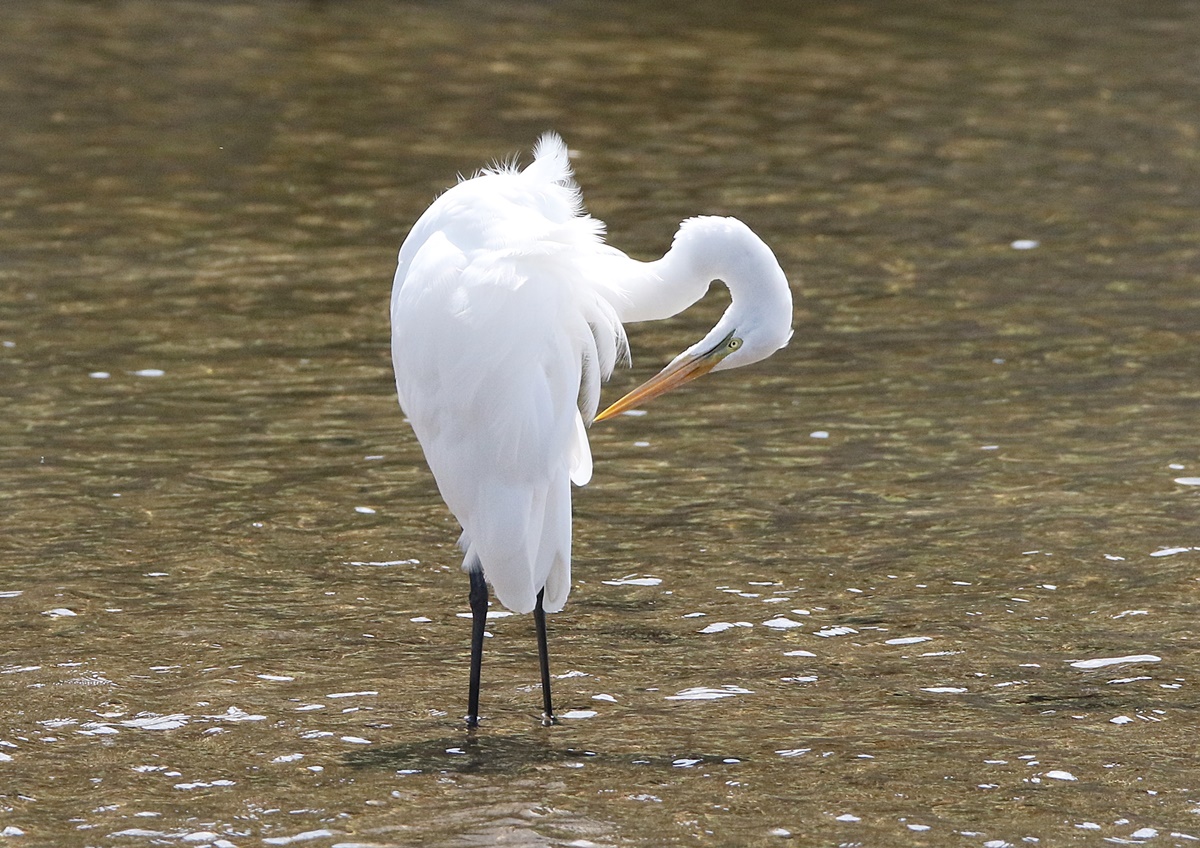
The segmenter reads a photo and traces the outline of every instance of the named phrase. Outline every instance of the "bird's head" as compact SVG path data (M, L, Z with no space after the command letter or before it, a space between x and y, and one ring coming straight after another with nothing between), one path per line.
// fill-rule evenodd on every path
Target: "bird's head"
M717 324L698 342L680 354L657 375L625 396L596 416L595 421L606 419L639 405L710 372L736 368L763 360L785 346L792 336L792 297L786 277L770 248L738 219L705 217L685 222L676 238L673 250L685 251L699 275L724 281L731 292L732 302Z

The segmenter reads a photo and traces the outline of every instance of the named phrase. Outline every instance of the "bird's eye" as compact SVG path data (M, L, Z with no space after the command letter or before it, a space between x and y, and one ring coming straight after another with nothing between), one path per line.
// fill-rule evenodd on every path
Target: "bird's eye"
M727 349L731 352L736 350L741 347L743 341L739 338L731 338L727 344Z

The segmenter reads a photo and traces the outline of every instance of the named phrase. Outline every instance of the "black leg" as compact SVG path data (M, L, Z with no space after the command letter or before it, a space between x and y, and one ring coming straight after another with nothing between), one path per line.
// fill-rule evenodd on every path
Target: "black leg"
M479 721L479 697L483 643L488 605L488 590L481 568L476 567L469 570L470 582L469 600L473 616L468 707L468 713L465 718L468 728L478 727Z
M537 633L544 711L543 716L543 725L549 726L556 723L553 711L551 694L548 651L546 623L543 602L544 589L538 592L534 615Z

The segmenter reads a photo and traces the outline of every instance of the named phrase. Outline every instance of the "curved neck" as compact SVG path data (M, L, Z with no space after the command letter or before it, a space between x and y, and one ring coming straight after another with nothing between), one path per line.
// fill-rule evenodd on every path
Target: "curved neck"
M644 263L636 261L618 283L624 302L616 306L621 322L636 322L661 319L680 313L703 297L713 280L721 280L729 288L734 304L751 289L757 297L744 300L762 304L762 293L776 288L775 282L785 278L774 255L764 242L737 218L707 217L687 219L680 227L669 250L661 259ZM790 303L773 305L790 312Z

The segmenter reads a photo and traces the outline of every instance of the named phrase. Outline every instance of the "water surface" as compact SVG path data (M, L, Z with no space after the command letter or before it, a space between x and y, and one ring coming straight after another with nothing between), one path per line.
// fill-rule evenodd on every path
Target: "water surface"
M1189 843L1200 837L1196 696L1200 572L1197 344L1200 338L1198 11L1194 4L1004 3L693 4L71 3L46 0L8 9L0 26L0 333L3 550L0 557L0 833L15 844L162 845L554 845L962 844ZM787 350L753 369L715 377L593 431L595 481L576 496L576 584L568 610L550 621L560 727L541 729L532 621L516 615L491 622L479 735L461 730L466 684L466 585L452 544L457 534L395 404L388 360L386 306L396 249L414 218L461 171L522 151L547 127L567 137L591 212L608 221L612 242L642 257L660 254L685 215L738 214L772 244L797 288L797 335ZM630 330L637 367L614 378L613 398L703 334L724 306L717 293L683 317Z

